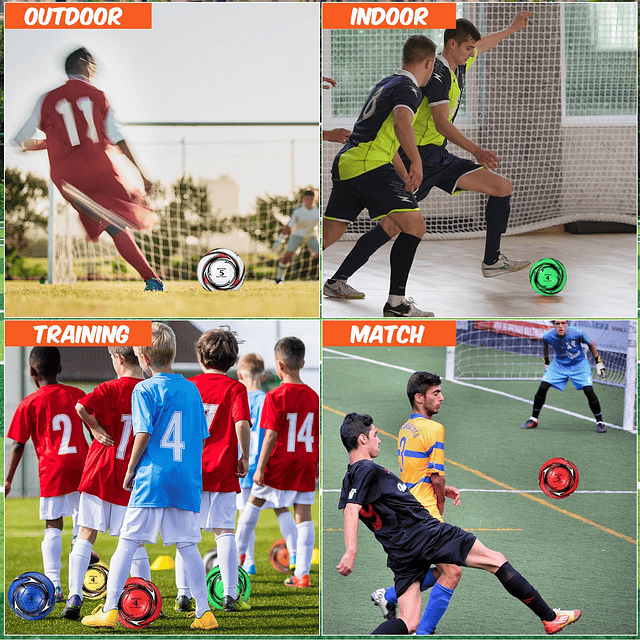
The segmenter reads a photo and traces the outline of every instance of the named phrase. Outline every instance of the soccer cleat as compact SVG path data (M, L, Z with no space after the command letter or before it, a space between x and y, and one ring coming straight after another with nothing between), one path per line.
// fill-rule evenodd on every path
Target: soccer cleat
M177 596L174 608L175 612L187 613L195 610L192 599L185 595Z
M190 626L191 629L210 630L214 630L218 628L218 624L216 618L210 610L208 610L199 618L196 617L194 621ZM197 613L192 612L188 614L188 617L195 617Z
M96 564L100 562L100 558L98 554L94 551L92 549L90 559L90 565L92 564Z
M567 626L578 620L581 616L581 610L568 610L552 609L556 614L556 618L549 622L543 620L543 625L547 634L554 634L560 631Z
M383 309L383 317L434 317L434 313L423 311L417 308L412 298L406 298L398 305L393 307L387 302Z
M62 590L61 585L60 587L59 585L55 587L55 599L56 603L66 602L65 601L65 597Z
M533 419L528 419L521 427L521 429L530 429L537 428L538 425L538 421Z
M310 588L310 577L308 573L299 578L294 575L290 576L284 581L284 585L289 587L304 588Z
M81 621L83 625L95 628L116 628L118 625L118 609L113 609L108 612L104 612L102 606L98 606L93 611L91 615L83 617Z
M252 564L246 567L243 566L243 567L248 575L256 575L256 569L255 564Z
M151 278L146 281L146 285L144 291L165 291L164 283L160 280L156 278Z
M251 610L251 606L246 603L245 601L240 598L235 599L228 595L223 597L223 611L234 612L246 611Z
M325 282L323 286L323 295L327 297L347 299L365 299L365 294L357 290L349 285L346 280L335 280L334 283Z
M531 264L530 261L522 260L511 260L502 254L499 254L497 262L491 265L488 265L483 262L481 267L482 271L482 275L486 278L498 276L519 271L526 268Z
M275 277L274 282L276 285L282 284L283 280L280 278L276 278Z
M601 422L597 422L596 427L596 432L601 433L605 433L607 429L606 430L606 426L604 422L600 421Z
M65 608L60 616L63 618L72 620L76 620L80 618L80 611L83 602L79 595L74 595L69 598L66 604Z
M371 594L371 599L375 605L379 607L385 619L390 620L396 620L396 604L387 601L385 595L386 589L382 588L375 591Z

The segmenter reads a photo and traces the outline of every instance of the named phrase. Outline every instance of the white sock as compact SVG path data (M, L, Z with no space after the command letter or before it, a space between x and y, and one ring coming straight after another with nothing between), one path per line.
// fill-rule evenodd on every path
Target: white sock
M313 554L315 542L315 529L313 521L305 521L297 525L297 532L298 536L297 543L296 563L295 576L299 578L310 573L311 562Z
M255 565L255 558L254 554L255 544L255 528L250 535L247 547L246 554L245 563L244 563L247 568L252 565Z
M279 279L283 279L284 277L284 273L287 266L287 264L280 263L278 264L277 277Z
M175 575L177 591L178 591L177 596L186 596L191 600L191 593L184 568L184 564L183 559L180 553L176 553L175 562Z
M403 296L389 294L387 302L391 305L389 306L395 307L401 304L405 299Z
M151 581L151 574L149 558L145 546L139 546L134 555L132 560L131 573L131 577L139 577L149 581Z
M41 548L43 560L44 573L53 583L57 587L61 586L60 579L62 544L62 530L55 528L46 528L44 532L44 539L41 544Z
M298 535L296 525L291 511L289 509L277 516L279 527L282 535L285 540L289 556L289 562L292 564L296 555L297 543L297 537Z
M78 596L83 599L82 586L87 569L90 563L91 553L93 545L89 540L83 539L76 539L69 557L69 589L68 598L74 595Z
M255 530L260 514L261 508L251 503L247 503L237 524L236 533L236 537L237 551L239 555L245 554L248 546L251 535Z
M111 559L107 584L107 592L106 601L103 607L105 613L117 608L118 602L131 569L132 560L134 555L139 547L139 541L120 538L115 552Z
M224 590L224 595L237 599L238 569L238 555L235 536L233 533L223 533L216 537L216 542L218 553L218 559Z
M182 556L183 565L190 590L196 602L196 617L200 618L206 611L210 610L208 602L208 593L204 565L203 561L196 543L177 543L177 555Z

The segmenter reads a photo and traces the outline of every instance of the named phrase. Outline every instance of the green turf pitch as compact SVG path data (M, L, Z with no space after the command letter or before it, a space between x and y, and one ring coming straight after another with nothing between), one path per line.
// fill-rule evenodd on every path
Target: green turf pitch
M269 560L269 550L274 541L281 537L272 509L261 514L256 533L256 561L257 575L251 577L250 611L240 613L214 612L220 628L214 632L217 636L272 635L304 636L319 634L319 566L312 564L310 589L296 589L284 586L286 575L273 570ZM12 580L26 570L43 571L40 544L42 540L43 524L38 518L38 499L7 498L5 506L7 526L5 532L5 592ZM50 615L41 621L24 621L6 607L5 636L21 635L45 636L82 636L104 635L105 632L95 631L81 625L79 621L63 620L60 615L65 605L57 604ZM160 588L166 619L159 620L140 633L144 635L199 635L188 628L192 620L174 611L176 592L174 569L152 571L152 581ZM117 544L117 539L99 533L94 549L108 565ZM62 585L66 595L68 584L68 553L70 549L70 518L65 518L65 529L63 533L63 556ZM160 554L175 557L175 547L164 547L160 543L146 546L152 563ZM87 615L105 600L84 600L82 614ZM203 552L214 546L212 533L204 533L200 548ZM138 635L133 631L121 627L107 631L109 635ZM318 501L312 510L314 521L318 523Z
M6 297L12 317L33 317L33 310L37 308L40 316L63 318L72 317L100 318L105 317L138 318L152 318L158 316L177 318L206 317L319 317L319 294L318 283L293 281L277 285L270 281L247 281L240 290L231 292L207 292L196 282L166 282L166 292L143 292L144 284L140 282L81 282L71 285L48 285L31 282L9 281L6 285Z
M445 381L442 386L444 402L436 419L446 427L445 468L447 483L460 489L462 505L456 509L448 499L444 519L471 531L487 546L503 553L515 568L531 582L551 607L582 609L582 619L561 635L597 636L635 635L638 609L637 572L637 506L636 435L609 427L607 434L598 434L584 394L569 385L565 391L550 390L536 430L521 430L520 425L530 416L531 402L539 382L476 382L488 390L476 389ZM384 620L370 598L371 591L394 584L383 550L366 526L360 525L355 573L345 578L334 570L344 551L342 512L337 509L339 490L348 460L338 434L343 415L351 411L372 414L382 441L378 462L396 474L398 467L395 435L410 413L405 386L411 371L422 370L444 373L445 350L441 348L339 348L323 351L323 634L367 635ZM490 637L544 635L541 623L529 609L508 594L495 577L481 570L466 569L436 632L438 636L483 635ZM564 456L576 464L581 475L578 491L564 500L552 500L540 491L536 481L541 464L555 456ZM606 422L622 424L622 390L596 384ZM552 411L551 406L577 413L578 417ZM516 398L494 395L488 388L511 394ZM358 355L371 361L354 360L348 355ZM423 608L429 598L423 594Z

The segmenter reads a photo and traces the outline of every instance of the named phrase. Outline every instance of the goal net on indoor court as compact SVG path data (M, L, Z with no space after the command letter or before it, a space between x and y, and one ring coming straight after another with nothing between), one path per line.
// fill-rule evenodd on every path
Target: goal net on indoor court
M637 21L635 3L457 3L458 16L472 20L484 35L506 29L521 9L535 12L528 26L478 58L467 74L464 101L454 123L466 136L484 148L494 151L502 159L498 172L513 181L509 234L526 232L579 221L636 225L637 146L636 133L637 79ZM323 74L338 82L336 87L323 91L323 128L352 127L374 84L400 67L402 45L412 30L324 30L323 35ZM451 239L483 236L485 196L473 192L454 198L435 188L420 205L427 224L425 239ZM325 207L331 191L331 164L341 145L323 141L322 201ZM372 226L367 214L363 212L343 238L353 240ZM443 30L425 30L426 34L442 49ZM473 159L471 155L451 143L450 152Z
M226 125L207 123L185 126L174 123L146 123L126 126L125 134L141 166L158 187L149 199L158 216L158 224L152 232L133 234L151 265L163 280L196 280L196 267L201 257L211 249L228 248L239 254L245 263L249 280L274 279L279 261L287 247L287 236L278 240L294 209L300 206L302 193L308 189L318 192L319 137L317 125L279 124L267 125L262 123ZM110 237L104 232L97 243L88 242L75 210L67 204L54 186L50 184L49 264L50 283L70 283L79 280L136 280L139 276L118 254ZM311 240L318 237L318 227L304 232L303 238L285 273L285 279L313 280L318 278L318 259ZM114 160L133 184L138 179L137 173L115 153Z
M478 320L458 321L456 329L456 346L447 348L446 379L465 381L500 380L540 380L545 372L542 356L542 335L553 327L549 322L535 320L525 321L503 319L499 320ZM623 387L625 391L624 428L629 430L636 429L637 349L637 324L633 321L598 320L594 321L569 321L570 325L584 330L595 343L607 371L605 379L597 375L596 366L591 353L583 347L591 366L594 383ZM549 357L555 357L552 348Z

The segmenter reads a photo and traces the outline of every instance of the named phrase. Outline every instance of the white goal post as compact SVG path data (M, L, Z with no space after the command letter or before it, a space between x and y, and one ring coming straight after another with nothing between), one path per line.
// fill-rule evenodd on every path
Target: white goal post
M542 334L552 327L548 322L536 320L469 320L456 322L456 346L447 348L445 379L452 381L517 380L540 380L544 373L544 364L542 358ZM637 430L637 384L638 380L637 321L592 320L588 321L569 321L570 325L583 329L595 343L607 370L606 379L598 377L591 352L584 350L592 367L594 383L624 387L624 408L623 429L631 431Z
M512 235L570 223L589 222L610 230L618 224L637 226L637 6L633 3L555 3L457 3L457 15L471 20L484 35L506 29L521 9L535 11L529 25L479 57L467 72L464 102L454 123L473 142L496 153L502 161L497 172L511 180L513 187L508 234ZM323 76L331 77L338 85L323 92L323 128L352 128L374 84L400 67L402 46L412 30L323 30ZM472 192L454 197L436 188L419 204L427 225L424 238L429 240L483 237L485 231L484 210L487 196ZM323 204L325 208L331 192L331 165L341 145L323 141L322 160ZM364 211L341 239L355 240L373 225ZM421 30L442 50L443 30ZM450 152L473 160L469 153L449 143Z

